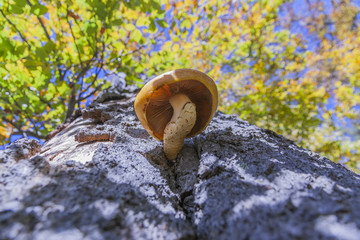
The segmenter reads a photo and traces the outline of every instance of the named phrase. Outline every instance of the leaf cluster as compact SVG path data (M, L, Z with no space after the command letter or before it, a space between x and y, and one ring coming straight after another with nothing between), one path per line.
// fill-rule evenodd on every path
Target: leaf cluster
M58 124L70 118L76 108L82 108L102 89L119 80L119 73L125 73L127 82L141 85L143 80L175 68L195 68L207 73L215 79L220 91L220 110L237 115L253 124L273 130L295 141L305 147L324 155L337 162L345 163L357 172L360 168L360 136L360 9L354 0L335 0L330 2L314 0L301 1L281 0L187 0L183 1L167 0L106 1L94 0L58 0L54 1L22 0L8 0L0 5L0 118L0 140L3 144L14 133L33 135L42 138Z
M29 135L42 139L58 125L71 117L75 109L84 107L99 91L109 86L110 81L121 81L117 73L125 73L127 83L139 83L143 70L140 59L146 56L155 39L164 32L157 25L163 25L162 20L164 13L159 2L152 0L125 1L77 0L63 0L49 1L27 0L6 0L0 6L0 114L1 120L0 127L0 142L4 143L9 140L11 135Z

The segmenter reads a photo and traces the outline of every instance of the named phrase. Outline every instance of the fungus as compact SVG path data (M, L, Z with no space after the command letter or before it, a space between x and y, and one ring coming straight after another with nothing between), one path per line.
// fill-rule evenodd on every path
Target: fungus
M141 90L137 96L134 105L135 111L142 125L151 136L160 141L163 140L164 144L164 151L167 158L171 160L176 158L183 145L184 139L195 136L203 131L207 126L215 113L218 102L218 94L216 86L213 80L204 73L196 70L188 69L179 69L162 74L149 81Z

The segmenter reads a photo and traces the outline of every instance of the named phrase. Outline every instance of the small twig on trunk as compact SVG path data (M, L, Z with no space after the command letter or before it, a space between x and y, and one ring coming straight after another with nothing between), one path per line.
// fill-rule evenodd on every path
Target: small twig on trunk
M74 83L73 82L71 87L72 89L69 102L67 111L65 121L71 117L73 112L75 108L76 100L76 84Z

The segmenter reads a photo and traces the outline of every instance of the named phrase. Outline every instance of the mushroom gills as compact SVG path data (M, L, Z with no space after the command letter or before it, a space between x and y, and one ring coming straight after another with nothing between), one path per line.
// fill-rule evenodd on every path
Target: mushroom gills
M173 109L173 115L169 123L165 127L163 140L164 144L164 151L167 158L171 160L175 159L180 151L183 145L184 140L191 131L195 124L196 120L196 107L194 103L184 94L177 94L170 98L169 101Z

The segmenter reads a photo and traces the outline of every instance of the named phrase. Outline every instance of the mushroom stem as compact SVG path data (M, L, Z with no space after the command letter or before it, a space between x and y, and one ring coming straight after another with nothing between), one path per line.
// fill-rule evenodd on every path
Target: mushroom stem
M163 142L164 140L164 151L167 158L171 160L175 159L182 148L185 137L190 133L195 124L196 120L196 107L186 95L182 94L177 94L170 98L169 101L173 109L173 115L170 121L165 128L164 133Z

